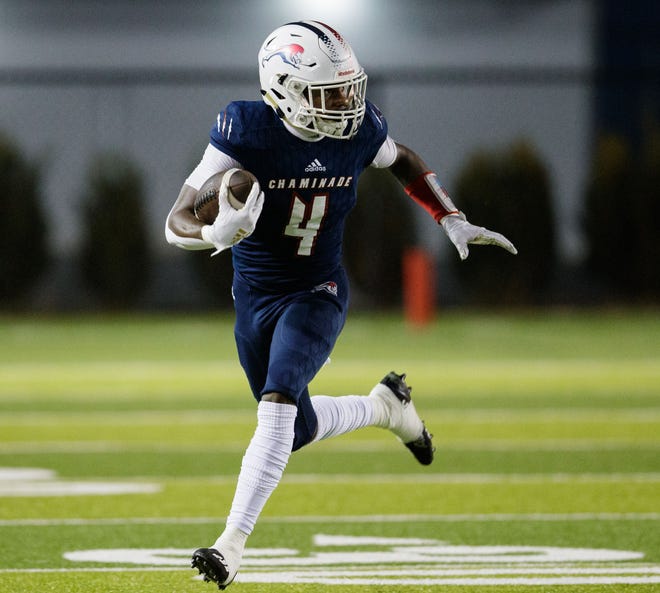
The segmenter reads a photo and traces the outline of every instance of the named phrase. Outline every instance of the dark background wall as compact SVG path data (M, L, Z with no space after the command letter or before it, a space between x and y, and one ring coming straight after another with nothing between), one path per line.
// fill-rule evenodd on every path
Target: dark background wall
M580 264L586 252L581 224L583 194L595 132L610 127L638 138L645 114L658 112L657 4L559 0L531 0L527 2L351 0L330 3L288 0L280 2L203 0L186 4L169 0L135 2L4 0L0 8L0 129L15 138L30 157L42 164L44 193L51 228L49 242L56 264L39 291L51 306L70 301L76 282L71 263L81 243L81 196L90 159L101 150L116 149L136 162L146 179L149 234L145 239L156 254L156 274L150 297L154 305L195 301L196 288L182 277L185 255L166 245L161 234L165 217L184 179L201 155L217 111L231 99L259 99L256 55L263 38L277 25L306 17L328 21L346 36L370 75L369 95L386 113L394 138L415 148L439 174L450 191L464 161L477 149L499 147L523 137L535 145L550 170L561 261L568 266ZM421 212L416 215L417 241L443 261L454 256L436 225Z

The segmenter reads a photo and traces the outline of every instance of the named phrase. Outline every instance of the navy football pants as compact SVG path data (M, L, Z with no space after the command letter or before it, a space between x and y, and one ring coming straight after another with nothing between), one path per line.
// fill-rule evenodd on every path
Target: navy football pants
M328 278L327 282L312 289L288 293L275 293L263 291L247 284L238 274L234 274L233 291L236 312L235 335L239 359L248 379L254 397L259 401L264 394L274 392L282 394L296 402L298 410L295 427L294 451L309 443L316 433L317 419L311 404L308 385L327 360L343 327L346 318L348 303L348 284L345 272L340 268Z

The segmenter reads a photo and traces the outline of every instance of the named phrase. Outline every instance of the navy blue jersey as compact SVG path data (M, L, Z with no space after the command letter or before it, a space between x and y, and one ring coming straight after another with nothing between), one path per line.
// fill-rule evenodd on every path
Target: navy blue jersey
M324 281L341 263L343 230L346 217L355 204L358 176L372 161L387 136L387 124L378 109L368 101L365 117L357 135L350 140L325 138L315 142L303 141L289 132L271 107L262 102L231 102L219 115L210 135L212 145L241 163L243 167L255 174L265 194L264 207L253 234L232 248L234 269L250 284L266 289L287 291L312 287Z

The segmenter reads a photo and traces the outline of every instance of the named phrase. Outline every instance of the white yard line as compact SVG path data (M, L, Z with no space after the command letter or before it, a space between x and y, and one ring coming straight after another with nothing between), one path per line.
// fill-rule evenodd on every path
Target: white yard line
M450 570L418 571L408 571L404 569L395 571L387 578L375 578L368 572L362 578L359 571L343 570L338 573L317 571L312 575L304 573L288 571L278 576L271 573L245 572L237 575L236 583L281 583L299 584L306 583L335 585L340 586L348 583L352 585L381 586L385 585L396 586L452 585L461 586L492 585L522 586L529 585L578 585L651 584L660 583L660 570L655 566L611 569L604 568L582 569L565 568L551 569L516 569L455 571ZM74 573L131 573L154 572L182 572L182 567L97 567L0 569L0 574L51 574ZM572 576L548 576L570 572ZM543 576L513 576L516 575L529 575L530 573ZM413 578L406 577L409 572ZM381 577L386 575L379 571Z
M118 370L131 371L137 373L151 372L154 368L173 372L180 369L189 369L197 371L207 369L218 372L228 369L240 369L238 361L226 359L192 360L148 360L132 359L130 360L108 360L16 361L0 363L0 374L23 376L27 373L37 371L49 371L55 373L67 373L72 369L88 373L97 373L102 372L113 373ZM609 360L604 358L577 357L573 358L522 358L509 357L501 359L469 360L453 360L447 371L454 369L490 369L515 368L517 375L522 370L540 370L553 371L559 368L599 371L603 369L614 371L631 367L643 367L658 374L657 359L652 357L642 358ZM345 359L334 358L331 365L336 368L351 369L362 372L364 368L374 364L374 360L357 358ZM437 368L437 359L430 358L426 360L415 360L410 363L417 368ZM405 361L399 364L404 366Z
M434 442L440 451L489 451L506 452L513 451L536 452L586 452L615 451L623 449L660 449L660 442L655 438L642 439L638 437L630 438L616 438L607 439L541 439L485 439L479 440L469 439L461 440L455 439L450 442L443 442L441 438L435 438ZM0 441L0 454L22 453L48 454L53 452L62 453L136 453L149 452L174 453L185 451L199 450L203 441L190 441L178 443L142 442L128 442L124 440L42 440L38 441ZM320 442L317 451L322 447L324 452L361 453L390 451L398 447L397 443L388 438L368 440L349 440L333 442ZM204 451L220 453L243 453L247 443L203 442Z
M541 568L525 569L506 568L498 569L472 569L468 571L460 569L424 570L388 569L379 568L378 573L384 576L403 576L410 574L424 576L453 576L482 575L487 576L525 574L532 572L539 575L566 574L567 568L553 568L545 569ZM167 571L181 571L181 567L150 567L97 567L45 568L8 568L0 569L0 573L57 573L80 572L144 572ZM660 575L660 567L651 565L645 566L618 568L571 568L570 573L588 575L627 574ZM352 570L348 568L344 570L346 576L366 576L372 573L367 571ZM319 571L314 571L318 577L335 576L335 573Z
M660 472L638 473L538 473L484 474L480 473L468 474L384 474L290 474L283 476L282 483L375 483L442 484L539 483L604 482L655 482L660 481ZM235 481L235 477L231 477L230 481Z
M660 473L559 473L539 474L535 473L489 474L350 474L287 474L281 484L379 484L413 485L454 484L502 484L506 485L535 484L580 484L655 483L660 482ZM0 467L0 498L134 494L151 494L159 492L173 479L165 476L137 476L120 480L58 479L54 471L38 468L22 468ZM221 476L180 478L178 482L234 485L236 478L232 476Z
M368 523L447 522L509 522L513 521L528 522L570 522L593 521L653 521L660 520L660 512L648 513L497 513L440 515L436 514L350 515L332 515L286 516L274 517L264 516L259 519L261 523L281 524L332 523ZM81 526L126 525L213 524L225 521L225 517L146 517L124 518L60 518L10 519L0 520L0 527L33 526Z
M70 423L94 421L101 424L160 425L166 420L172 420L179 424L190 424L232 421L249 423L256 421L256 411L252 409L228 409L219 408L210 410L203 409L177 410L71 411L32 411L28 410L4 411L0 420L0 424L17 425L40 423L58 424L64 420ZM516 422L553 422L586 423L625 421L647 423L658 422L660 418L660 407L652 406L641 408L604 408L597 405L588 408L546 407L535 409L521 409L517 407L501 408L443 408L440 400L440 405L436 404L430 413L439 417L446 423Z
M629 584L660 584L660 572L656 566L642 567L624 567L615 569L599 568L584 569L569 567L550 569L529 568L521 570L511 569L491 570L473 569L469 571L457 571L450 569L410 571L403 569L384 574L382 570L378 570L378 577L371 572L362 573L348 569L336 571L315 571L311 573L303 571L252 572L245 570L236 577L236 583L299 584L303 583L332 585L343 587L347 584L369 586L503 586L606 585ZM120 573L169 572L181 572L184 568L163 566L153 567L46 568L0 569L0 574Z

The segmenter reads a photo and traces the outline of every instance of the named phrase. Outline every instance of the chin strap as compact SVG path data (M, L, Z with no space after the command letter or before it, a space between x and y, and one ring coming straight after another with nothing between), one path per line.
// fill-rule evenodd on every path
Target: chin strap
M452 214L459 214L458 210L445 190L440 184L435 173L428 171L421 174L404 188L407 194L417 203L421 206L438 222L447 215Z
M282 119L284 125L287 130L292 134L298 138L307 141L311 142L315 142L322 139L324 137L319 134L311 130L295 127L285 119Z

